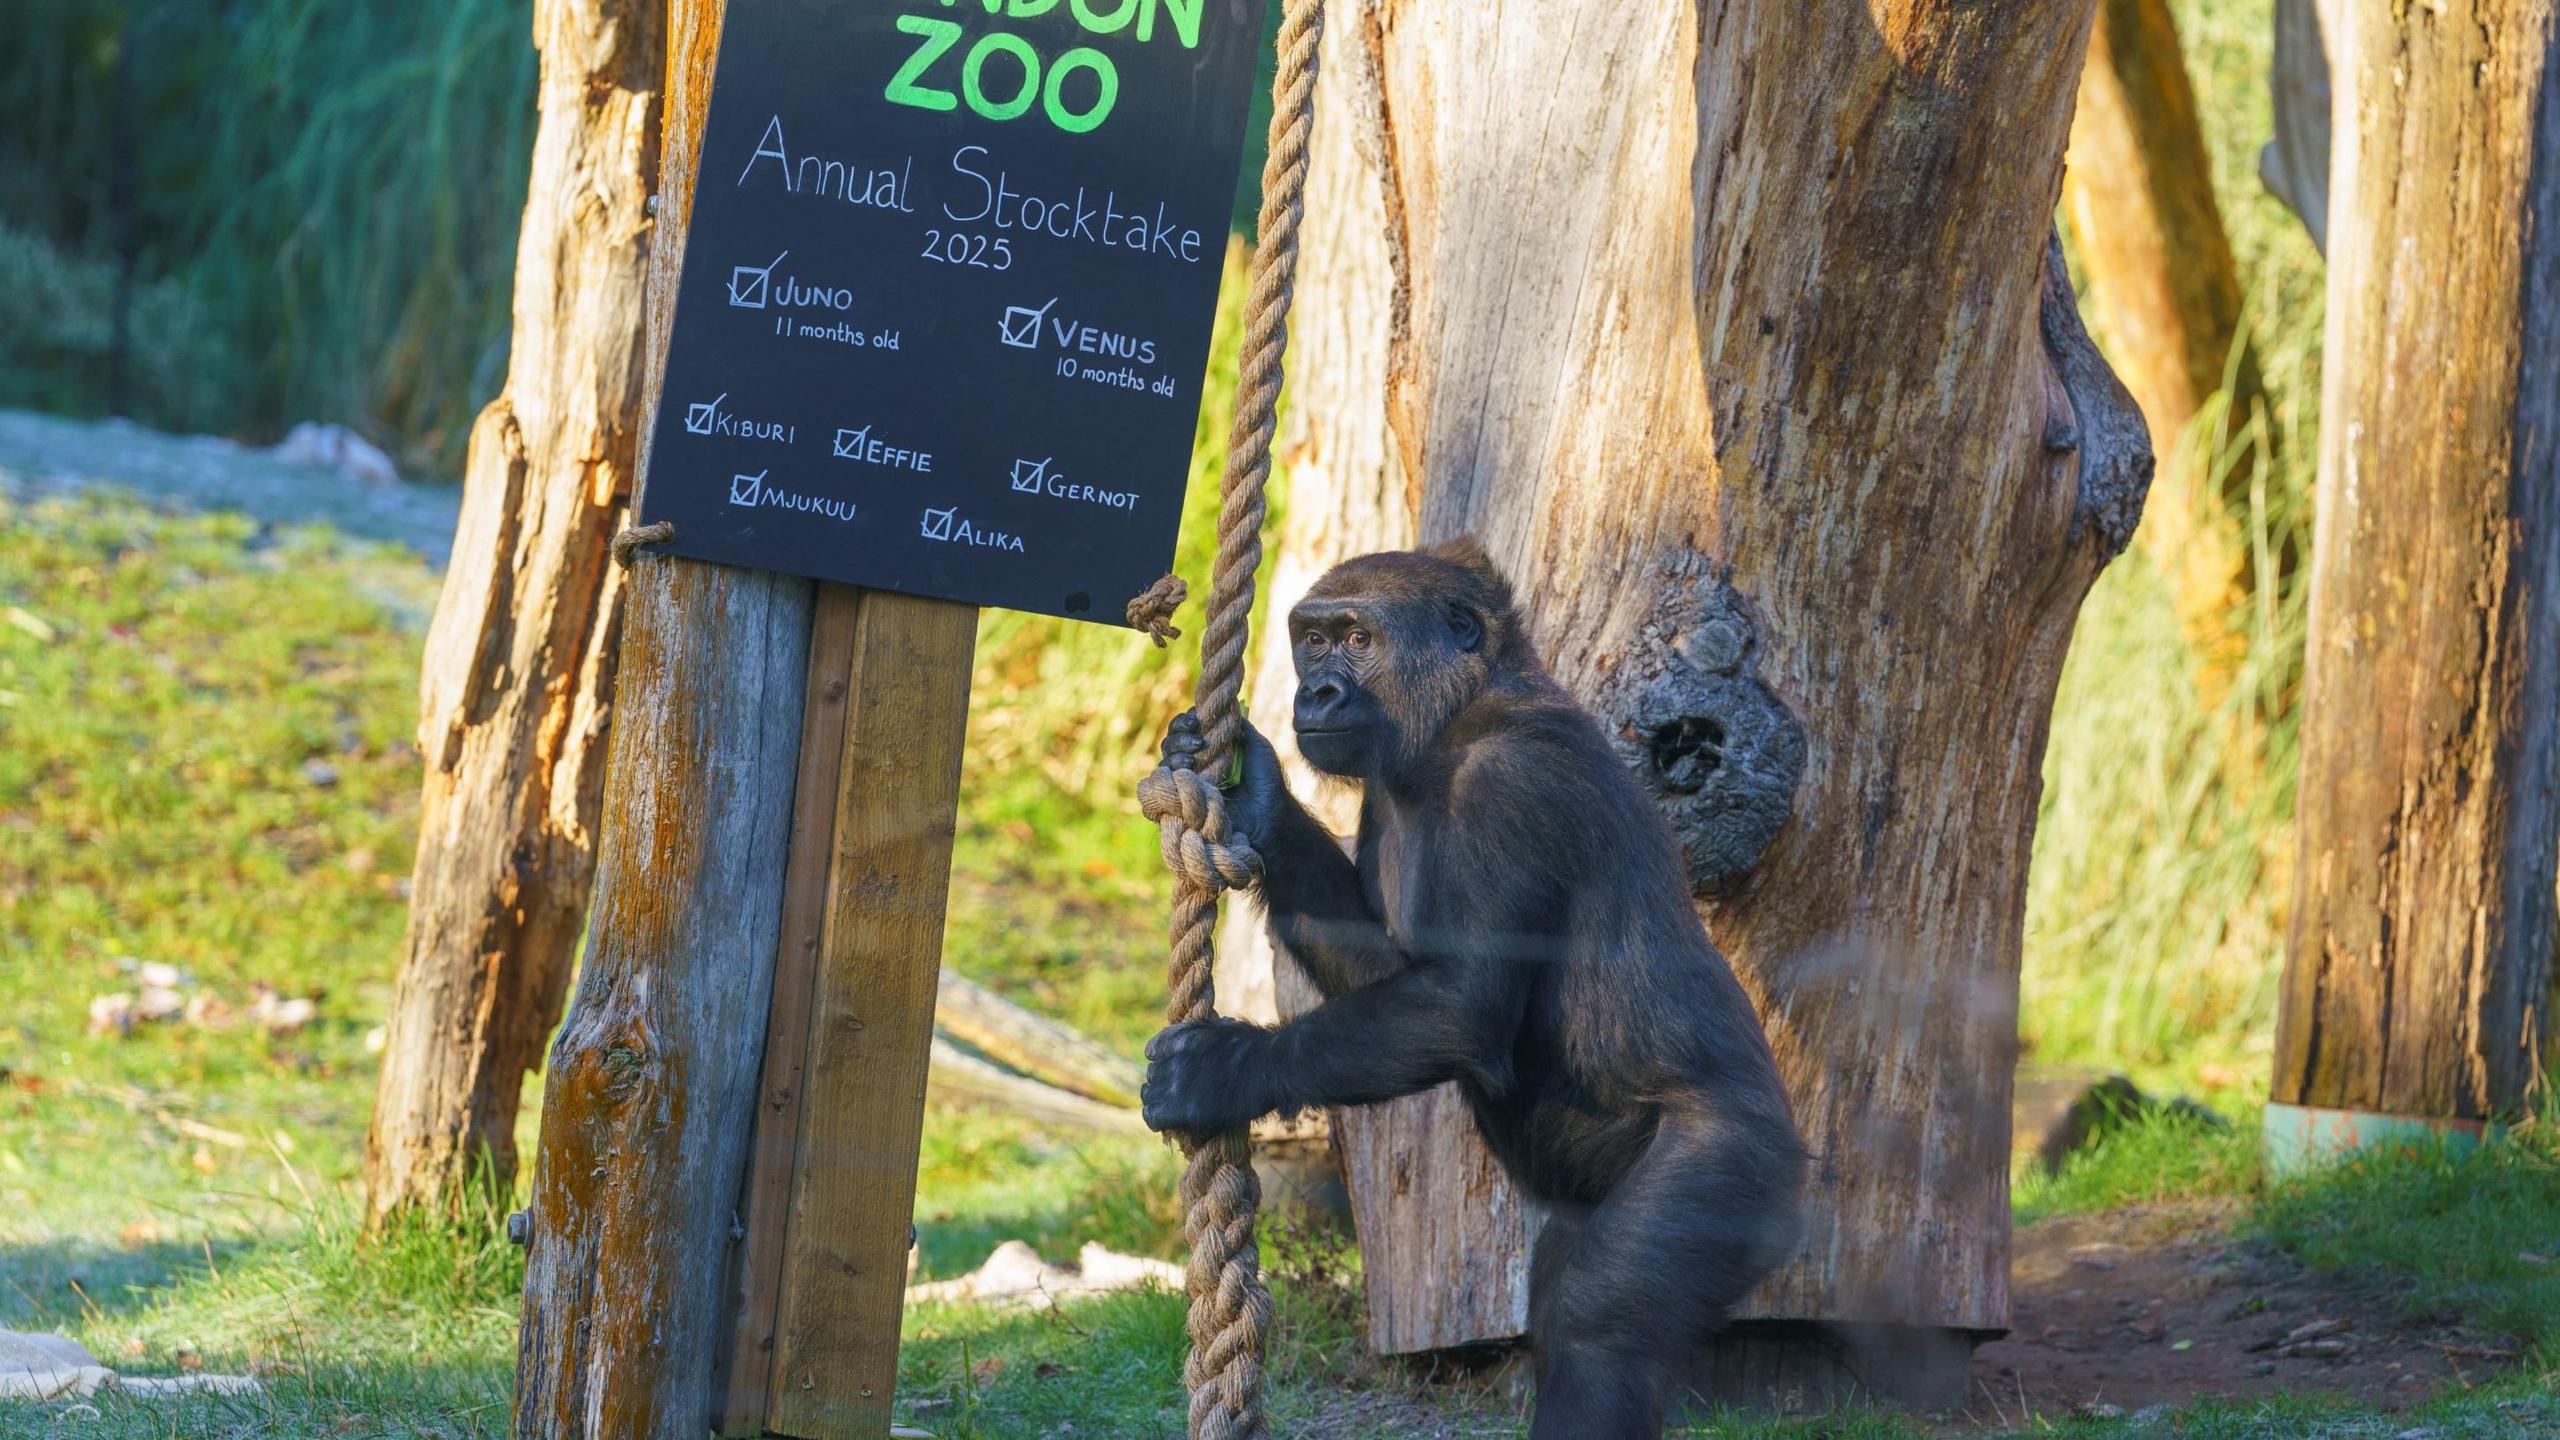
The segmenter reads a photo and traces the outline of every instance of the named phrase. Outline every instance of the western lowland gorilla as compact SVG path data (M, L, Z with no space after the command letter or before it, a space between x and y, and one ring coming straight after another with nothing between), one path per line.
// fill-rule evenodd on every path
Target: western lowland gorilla
M1539 1386L1532 1440L1605 1440L1659 1436L1678 1376L1734 1303L1792 1251L1805 1157L1769 1046L1744 991L1701 927L1674 835L1591 717L1552 680L1525 640L1507 583L1476 545L1463 544L1352 559L1329 572L1288 617L1299 680L1294 717L1300 750L1317 770L1361 784L1363 806L1353 855L1290 794L1269 741L1248 729L1227 815L1266 860L1261 890L1273 938L1322 992L1321 1006L1273 1030L1223 1018L1171 1027L1149 1044L1143 1111L1154 1129L1204 1134L1235 1128L1266 1112L1383 1102L1457 1080L1489 1149L1549 1214L1533 1257L1531 1322ZM1196 720L1183 716L1164 742L1168 760L1193 757L1203 745Z

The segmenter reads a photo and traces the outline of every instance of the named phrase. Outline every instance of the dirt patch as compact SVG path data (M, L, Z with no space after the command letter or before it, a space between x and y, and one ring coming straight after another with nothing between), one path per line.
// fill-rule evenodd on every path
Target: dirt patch
M2503 1342L2466 1331L2455 1316L2414 1322L2386 1295L2362 1294L2315 1276L2279 1252L2232 1237L2226 1203L2142 1207L2049 1220L2017 1231L2012 1271L2013 1333L1976 1351L1969 1420L1991 1426L2019 1425L2032 1415L2122 1414L2209 1397L2245 1399L2278 1394L2338 1394L2383 1411L2404 1410L2442 1387L2486 1379L2512 1358Z

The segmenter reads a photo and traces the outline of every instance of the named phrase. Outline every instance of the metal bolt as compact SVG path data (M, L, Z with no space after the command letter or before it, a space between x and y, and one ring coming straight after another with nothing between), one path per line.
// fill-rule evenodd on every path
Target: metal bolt
M645 212L649 217L654 218L660 214L662 206L662 200L659 195L653 194L647 198L645 205Z
M506 1223L508 1239L517 1248L529 1247L532 1229L532 1220L529 1210L513 1212L509 1216Z

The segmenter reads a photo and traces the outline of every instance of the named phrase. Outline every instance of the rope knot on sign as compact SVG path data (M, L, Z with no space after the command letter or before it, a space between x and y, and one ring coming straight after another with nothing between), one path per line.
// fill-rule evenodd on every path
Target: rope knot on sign
M1150 635L1159 649L1167 648L1171 640L1180 638L1182 632L1171 624L1172 616L1188 598L1188 584L1177 575L1168 575L1161 578L1128 604L1125 614L1130 626Z
M653 524L625 529L614 536L610 544L612 558L619 568L630 569L639 546L670 542L676 537L676 528L672 521L661 521Z
M1165 858L1178 880L1170 927L1167 1021L1177 1024L1214 1017L1213 962L1219 896L1259 880L1262 860L1230 832L1220 792L1207 776L1223 775L1241 732L1240 696L1255 591L1306 183L1323 0L1287 0L1279 36L1273 112L1227 469L1222 479L1217 554L1213 565L1196 705L1205 744L1190 764L1161 767L1140 786L1141 807L1161 828ZM1192 1351L1185 1367L1191 1440L1255 1440L1266 1433L1262 1360L1273 1309L1260 1275L1254 1223L1261 1195L1247 1132L1180 1137L1187 1160L1180 1191L1191 1258L1187 1273ZM1129 622L1166 643L1180 582L1167 577L1129 606Z

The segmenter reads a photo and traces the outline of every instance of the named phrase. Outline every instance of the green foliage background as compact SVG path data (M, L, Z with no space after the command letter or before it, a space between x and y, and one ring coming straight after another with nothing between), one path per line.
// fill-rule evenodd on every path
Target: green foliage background
M11 0L0 80L0 273L52 269L75 278L70 286L0 286L0 402L89 414L109 408L110 327L96 303L129 261L135 280L130 415L155 426L262 437L303 418L356 423L416 462L454 464L474 413L502 377L514 241L529 165L534 73L530 0L440 0L431 4L282 0Z

